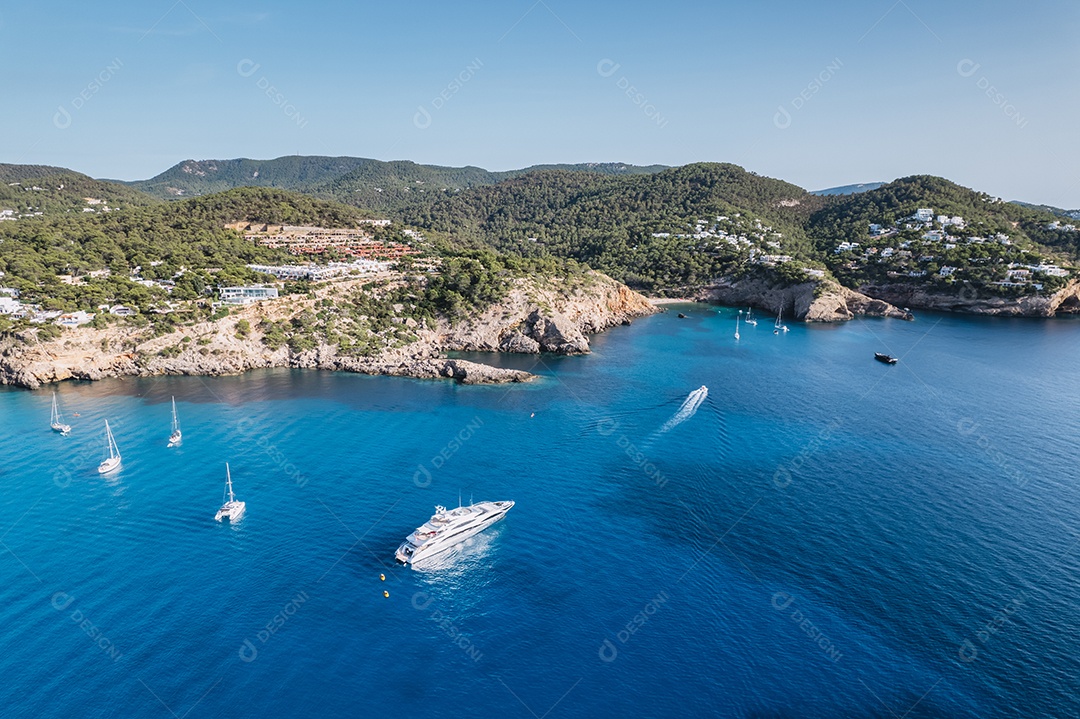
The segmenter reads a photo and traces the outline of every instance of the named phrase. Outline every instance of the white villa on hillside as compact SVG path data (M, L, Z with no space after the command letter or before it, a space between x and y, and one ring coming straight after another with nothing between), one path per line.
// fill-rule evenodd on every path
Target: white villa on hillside
M244 305L267 299L273 299L278 297L278 290L272 287L256 286L249 287L223 287L219 288L220 297L222 304Z

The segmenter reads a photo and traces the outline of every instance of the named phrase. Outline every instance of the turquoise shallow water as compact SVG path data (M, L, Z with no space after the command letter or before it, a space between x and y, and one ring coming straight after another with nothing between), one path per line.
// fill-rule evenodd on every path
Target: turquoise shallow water
M919 317L917 323L868 319L830 327L800 326L774 337L767 319L734 342L734 311L692 305L602 334L587 358L500 357L543 376L530 386L488 387L300 371L257 371L240 377L133 379L61 385L57 394L74 432L66 439L48 432L50 391L0 390L0 673L4 717L426 716L454 708L490 716L947 717L1080 716L1080 605L1076 593L1080 554L1078 322ZM395 546L439 504L454 505L461 499L513 499L518 503L504 521L437 566L416 571L392 564ZM215 523L227 460L248 513L237 527ZM112 480L98 477L104 417L112 423L125 465ZM176 396L185 436L182 448L166 450L170 396ZM690 392L705 384L710 393L694 414L663 432ZM902 357L892 368L872 361L876 350Z

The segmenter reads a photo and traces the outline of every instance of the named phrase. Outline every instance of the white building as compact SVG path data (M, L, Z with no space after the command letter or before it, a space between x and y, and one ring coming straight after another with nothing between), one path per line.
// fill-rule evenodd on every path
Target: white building
M921 209L917 209L914 215L914 219L921 222L931 222L934 220L934 216L932 208L923 208Z
M1052 265L1041 264L1036 266L1027 266L1033 271L1042 273L1049 276L1060 277L1066 277L1070 274L1068 270Z
M11 315L19 312L22 308L22 303L18 300L9 296L0 296L0 315Z
M77 312L62 314L56 319L55 324L67 327L74 327L91 322L95 316L93 313L88 313L84 311L77 311Z
M278 289L271 287L254 286L250 287L223 287L219 288L220 297L222 304L245 305L262 300L269 299L273 299L278 297Z

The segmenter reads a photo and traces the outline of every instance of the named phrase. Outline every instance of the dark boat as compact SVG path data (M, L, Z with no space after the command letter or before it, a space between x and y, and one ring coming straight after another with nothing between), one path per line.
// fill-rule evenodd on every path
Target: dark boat
M898 358L893 357L887 354L881 353L875 353L875 359L881 362L888 364L895 364L898 362Z
M677 317L681 319L686 317L687 316L683 313L678 313Z

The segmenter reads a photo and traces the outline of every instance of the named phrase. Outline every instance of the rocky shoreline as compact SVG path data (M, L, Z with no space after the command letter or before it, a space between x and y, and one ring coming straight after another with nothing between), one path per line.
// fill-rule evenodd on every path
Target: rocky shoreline
M955 294L931 293L913 284L865 285L856 291L830 281L808 282L787 286L758 279L721 279L695 293L692 301L712 302L730 306L751 306L774 314L782 309L785 317L795 321L816 322L836 322L850 320L857 316L914 319L909 310L928 310L977 315L1019 317L1051 317L1061 314L1080 314L1080 281L1073 280L1065 287L1051 294L1014 298L1006 298L981 294L973 287L962 285Z
M860 287L861 292L898 304L912 308L980 315L1018 317L1052 317L1058 314L1080 314L1080 282L1072 280L1064 288L1048 295L1039 295L1016 298L1005 298L993 296L984 296L972 286L961 286L955 294L927 293L923 288L911 285L885 285Z
M734 306L751 306L775 314L782 311L785 317L794 321L817 322L837 322L850 320L857 316L888 317L911 320L911 314L890 303L847 288L833 282L808 282L787 286L771 283L758 279L721 279L697 292L694 300Z
M146 330L127 326L66 329L58 339L39 343L32 335L0 340L0 384L31 388L70 379L87 380L133 376L182 375L232 375L259 368L290 367L431 379L451 379L463 384L490 384L531 381L535 376L527 372L445 357L446 352L456 350L497 352L579 354L590 352L588 336L657 311L646 298L598 272L573 281L554 278L516 280L504 299L460 323L439 322L436 328L417 330L418 340L369 357L341 354L335 345L322 344L306 352L295 352L284 346L273 350L265 345L258 324L263 318L283 318L312 306L316 300L288 297L245 307L220 320L202 322L159 337L148 337ZM246 320L246 332L237 326Z

